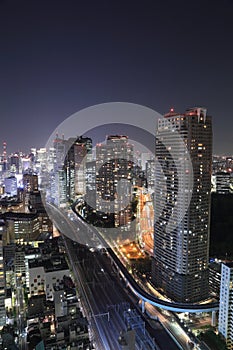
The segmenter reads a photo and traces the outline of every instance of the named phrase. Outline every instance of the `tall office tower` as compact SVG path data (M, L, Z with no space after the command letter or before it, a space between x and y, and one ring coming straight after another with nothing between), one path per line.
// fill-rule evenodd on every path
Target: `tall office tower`
M46 192L46 197L49 202L52 202L59 206L65 206L67 201L67 197L66 193L67 189L66 180L66 170L65 163L67 163L67 159L65 162L66 153L68 146L68 141L63 138L65 137L59 138L57 134L53 142L53 146L49 150L49 160L48 171L49 183L46 182L41 184L43 185L41 187L45 194Z
M22 156L20 159L20 163L19 167L20 169L20 173L23 173L24 174L30 171L32 171L33 167L33 163L31 159L31 157L27 156Z
M36 162L39 166L40 170L47 169L47 158L48 156L46 148L41 148L36 150Z
M98 144L96 148L96 205L97 211L102 212L103 216L112 214L114 219L114 227L124 226L129 224L131 222L132 210L130 205L132 194L131 187L133 163L133 146L129 144L127 136L111 135L113 136L108 136L105 144Z
M73 144L69 149L66 155L64 163L64 167L66 180L66 191L67 201L70 202L74 201L75 199L75 170L74 153L74 149Z
M35 170L35 171L38 175L38 180L40 186L42 184L43 189L45 187L47 188L49 184L48 164L48 150L45 148L41 148L36 151Z
M82 137L78 137L74 144L74 151L75 173L75 193L77 194L81 194L81 195L85 194L86 188L86 163L91 160L92 148L92 142L91 138L80 136Z
M87 137L80 136L75 140L68 140L68 144L72 144L68 151L66 155L65 162L67 191L67 196L70 201L75 200L77 196L85 194L86 186L86 162L91 159L92 143L91 139Z
M86 163L86 201L88 205L92 208L95 208L96 206L96 162L94 161L89 161L87 162Z
M15 176L12 176L5 178L5 182L4 180L5 186L5 193L10 196L17 196L17 180Z
M227 347L229 350L233 350L233 263L227 263L223 264L222 263L221 274L220 300L219 309L219 318L218 331L222 334L226 341Z
M49 172L54 170L56 162L56 151L55 147L50 147L48 151L48 164L47 168Z
M51 194L53 199L52 201L59 207L65 207L67 202L67 194L66 189L67 191L66 178L66 173L64 169L60 169L56 171L54 178L54 192Z
M155 179L155 161L154 159L150 159L146 161L146 173L147 185L148 191L150 194L154 193Z
M7 144L4 140L3 145L3 156L2 154L3 158L3 171L7 171L8 169L7 154Z
M29 193L33 191L37 191L38 189L38 176L36 174L28 173L23 175L23 183L24 191L27 193Z
M209 238L210 201L211 179L212 145L212 126L211 117L206 115L206 109L200 108L188 109L185 114L177 114L172 111L158 121L156 144L155 196L155 211L154 254L155 262L153 266L153 279L156 286L162 289L168 297L179 302L195 302L208 298L208 272Z
M10 172L13 173L17 173L18 175L19 171L19 168L20 158L18 154L15 154L11 156L10 159Z
M66 153L67 145L67 140L64 140L64 136L61 138L58 137L58 135L57 133L55 140L54 138L53 147L55 153L53 162L54 161L53 166L54 164L54 168L53 170L55 171L59 169L63 168L64 164L65 157Z

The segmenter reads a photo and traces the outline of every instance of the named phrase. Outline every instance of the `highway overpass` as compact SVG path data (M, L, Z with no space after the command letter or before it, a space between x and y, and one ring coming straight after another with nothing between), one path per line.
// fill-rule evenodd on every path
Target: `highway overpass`
M217 311L219 308L219 302L202 303L202 304L181 303L163 300L147 292L135 281L133 277L122 263L97 229L93 226L88 224L77 215L76 216L75 221L71 221L64 210L59 208L51 203L47 203L47 208L54 221L56 226L67 236L72 239L83 244L85 239L91 246L93 236L97 237L103 247L107 247L107 251L111 260L127 285L132 291L142 302L142 309L144 309L145 302L147 302L154 306L158 307L162 309L174 312L187 312L191 313L210 312Z

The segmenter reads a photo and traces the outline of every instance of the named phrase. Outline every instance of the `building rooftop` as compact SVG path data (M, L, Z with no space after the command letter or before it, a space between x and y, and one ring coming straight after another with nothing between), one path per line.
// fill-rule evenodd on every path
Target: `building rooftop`
M60 257L60 261L59 262L52 259L37 259L29 260L29 268L44 267L45 272L59 271L62 270L68 270L68 266L66 261L64 257Z
M0 215L0 219L11 220L20 220L18 219L25 220L32 220L37 218L38 217L36 213L28 213L10 212L6 212Z
M233 268L233 262L227 262L223 264L230 268Z
M209 266L210 270L212 270L216 272L221 273L221 264L216 262L211 262Z

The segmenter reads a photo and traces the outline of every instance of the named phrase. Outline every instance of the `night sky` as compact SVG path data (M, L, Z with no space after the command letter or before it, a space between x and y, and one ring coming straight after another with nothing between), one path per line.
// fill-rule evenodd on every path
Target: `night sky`
M198 105L208 107L208 114L213 115L214 133L214 152L220 154L233 154L233 0L212 0L126 1L33 0L0 0L0 115L1 119L0 142L7 141L9 151L29 151L30 147L43 147L52 131L67 117L85 107L104 102L118 101L131 102L147 106L164 115L172 106L176 111L183 112L186 108Z

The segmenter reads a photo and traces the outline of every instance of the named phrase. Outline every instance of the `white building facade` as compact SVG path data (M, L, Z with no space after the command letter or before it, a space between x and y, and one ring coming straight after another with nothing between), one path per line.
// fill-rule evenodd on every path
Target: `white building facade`
M219 320L218 331L222 334L226 341L227 347L229 350L233 350L233 263L226 263L222 264L221 273L221 282L220 293L219 316Z

